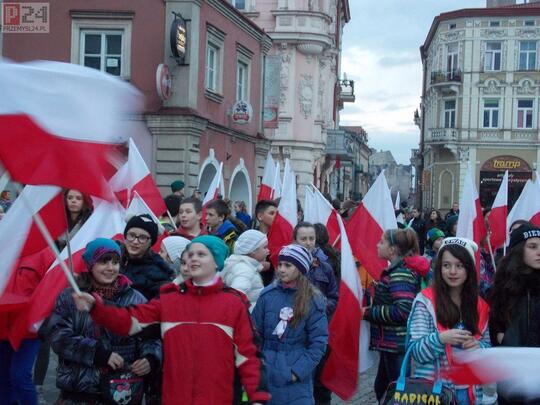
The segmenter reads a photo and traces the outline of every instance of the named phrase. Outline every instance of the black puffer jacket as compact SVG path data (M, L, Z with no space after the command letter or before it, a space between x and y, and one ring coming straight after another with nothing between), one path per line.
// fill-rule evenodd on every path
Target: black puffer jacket
M51 346L59 358L58 364L56 385L61 390L69 393L93 395L99 394L100 368L105 367L111 352L115 352L121 355L124 359L125 364L130 365L133 361L145 357L149 360L153 372L161 366L162 354L161 340L155 339L142 340L135 337L120 337L94 324L88 312L81 312L76 309L72 296L73 288L67 288L59 296L49 322L51 326L50 336ZM129 286L129 282L121 276L123 280L121 289L111 303L120 306L134 305L146 302L146 298Z
M159 294L159 290L162 285L172 281L175 276L174 272L158 253L149 250L141 259L130 259L127 254L122 255L125 258L121 266L121 273L128 277L132 283L132 287L143 294L149 300L153 299Z

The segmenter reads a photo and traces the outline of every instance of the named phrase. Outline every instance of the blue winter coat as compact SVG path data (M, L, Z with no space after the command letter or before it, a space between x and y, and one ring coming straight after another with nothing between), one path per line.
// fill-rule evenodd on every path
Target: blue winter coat
M287 307L293 308L296 288L285 288L277 281L264 288L252 313L252 317L262 341L262 347L268 378L269 389L272 397L269 404L306 405L314 405L313 388L313 379L314 371L325 352L328 339L328 329L324 297L319 295L312 301L308 315L292 328L289 322L280 340L273 332L280 321L279 315L282 308ZM292 373L297 377L297 381L292 383Z
M328 258L320 248L316 248L312 255L315 257L314 263L307 274L307 276L311 283L317 287L326 298L326 313L329 318L335 311L339 295L339 290L335 275L330 264L327 263Z

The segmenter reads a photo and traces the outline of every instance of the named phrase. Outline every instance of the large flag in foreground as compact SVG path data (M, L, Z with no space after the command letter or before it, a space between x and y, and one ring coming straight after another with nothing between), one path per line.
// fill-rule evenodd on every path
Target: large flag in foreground
M274 161L270 152L268 152L265 164L262 181L260 187L258 196L257 201L266 200L272 199L273 189L274 184L275 180L275 169L276 169Z
M277 268L277 261L280 249L291 243L293 230L297 223L297 207L296 178L288 159L285 163L283 183L283 190L277 213L270 229L268 236L270 255L271 260L275 268Z
M363 313L361 307L363 293L355 262L342 219L338 215L337 220L341 235L341 273L340 292L338 304L329 326L329 339L330 353L323 370L321 380L327 388L333 391L341 398L345 400L349 399L356 391L358 379L360 348L360 331Z
M58 237L63 230L67 227L61 189L54 186L26 186L19 197L15 201L8 212L0 222L0 263L0 296L11 277L15 266L20 257L34 253L46 247L45 241L33 226L33 214L40 212L48 228L53 231L52 237ZM33 240L28 240L31 234Z
M130 137L128 160L111 179L109 182L118 199L124 207L128 207L134 197L134 193L137 193L141 199L145 202L157 218L167 211L163 198L160 193L151 174L134 141Z
M479 197L474 180L474 172L469 164L465 179L460 202L460 212L457 227L456 236L466 238L472 240L480 247L482 241L487 234L486 230L481 206ZM480 249L477 250L476 255L477 270L479 273L480 267Z
M36 331L42 321L49 315L53 308L58 294L68 286L67 278L56 260L50 267L31 296L30 303L24 314L20 316L10 330L10 340L16 348L28 330ZM73 264L73 272L77 274L87 270L82 258L87 243L98 237L102 237L121 240L125 226L125 209L117 202L112 203L101 201L96 204L95 210L71 241L71 245ZM67 261L68 257L67 248L60 255L62 260Z
M380 240L384 231L390 229L397 229L397 224L394 209L394 205L392 201L388 185L384 175L384 171L382 171L366 194L360 205L355 211L346 225L347 233L353 253L357 257L361 264L373 278L379 279L380 275L387 265L387 261L378 257L377 250L377 244Z
M109 157L119 145L126 141L126 134L133 130L134 121L125 120L124 114L141 112L143 100L139 92L127 82L94 69L67 63L41 61L18 64L2 60L0 64L0 161L13 179L24 184L43 185L55 185L65 188L74 188L85 194L113 199L105 178L111 171Z
M462 351L448 370L443 371L442 376L460 385L478 385L499 382L497 389L508 397L516 396L520 398L519 403L527 399L540 398L540 384L538 384L538 364L540 364L540 348L526 347L496 347L494 348Z
M494 250L504 245L507 233L506 226L508 202L508 171L506 171L503 178L497 194L488 217L488 221L491 233L490 238L491 245Z

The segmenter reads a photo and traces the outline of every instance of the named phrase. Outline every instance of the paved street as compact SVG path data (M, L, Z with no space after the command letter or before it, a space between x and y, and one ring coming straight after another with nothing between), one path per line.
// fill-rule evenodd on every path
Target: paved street
M376 404L375 396L372 388L376 373L377 367L376 365L366 372L360 375L358 389L353 398L347 402L343 401L336 397L332 402L333 405L342 405L346 404L363 405L369 405ZM58 395L58 391L55 385L55 371L57 363L56 355L51 353L49 368L44 387L44 397L48 404L53 405Z

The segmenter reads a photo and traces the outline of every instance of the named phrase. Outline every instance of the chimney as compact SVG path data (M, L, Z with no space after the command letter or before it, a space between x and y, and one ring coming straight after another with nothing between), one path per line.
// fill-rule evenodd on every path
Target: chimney
M500 7L505 6L516 5L516 0L486 0L486 7L489 8Z

